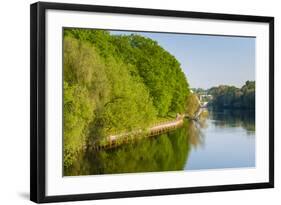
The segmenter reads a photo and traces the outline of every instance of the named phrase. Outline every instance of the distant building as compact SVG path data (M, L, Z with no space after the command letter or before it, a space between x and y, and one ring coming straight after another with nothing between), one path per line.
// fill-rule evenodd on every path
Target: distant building
M213 99L213 96L208 94L200 94L199 96L199 100L202 101L209 101Z

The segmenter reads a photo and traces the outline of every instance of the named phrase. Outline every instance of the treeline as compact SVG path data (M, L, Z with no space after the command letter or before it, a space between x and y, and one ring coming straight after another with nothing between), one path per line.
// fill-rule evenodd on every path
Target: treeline
M126 131L138 128L145 128L158 119L184 112L186 108L186 103L189 93L189 86L185 77L176 58L159 46L157 42L139 35L112 35L107 31L102 30L80 29L64 29L64 147L64 167L70 167L77 155L87 144L115 132Z
M246 81L245 85L244 85L240 88L234 87L236 86L221 85L217 87L213 87L208 90L208 94L212 95L213 99L210 101L209 105L212 106L216 108L229 108L250 109L255 109L255 81Z

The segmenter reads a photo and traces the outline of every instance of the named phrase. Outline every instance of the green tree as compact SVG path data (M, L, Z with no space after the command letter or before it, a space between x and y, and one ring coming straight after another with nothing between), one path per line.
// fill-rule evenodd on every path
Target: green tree
M255 109L255 81L247 81L240 89L233 86L221 85L220 86L209 89L209 94L213 95L213 99L210 104L214 107L221 108L236 108L251 109Z
M94 104L90 100L86 89L83 88L78 85L71 86L66 82L64 82L64 163L65 167L70 166L79 153L83 148L85 146L88 126L93 117L93 110Z
M106 137L115 132L119 133L141 128L145 129L159 117L164 118L172 114L185 112L189 91L187 80L176 58L163 49L157 42L139 35L121 36L111 35L108 31L88 29L76 29L66 28L64 32L64 117L65 124L64 135L64 159L65 167L71 166L77 157L77 153L84 147Z

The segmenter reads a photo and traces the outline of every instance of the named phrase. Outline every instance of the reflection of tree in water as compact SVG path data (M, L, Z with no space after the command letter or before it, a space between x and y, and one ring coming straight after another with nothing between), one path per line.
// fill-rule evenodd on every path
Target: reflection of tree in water
M249 110L238 110L224 109L222 110L210 110L209 112L211 117L210 118L214 120L214 124L219 127L242 127L249 132L247 133L250 134L255 131L255 111Z
M196 147L203 142L203 136L201 132L198 128L199 124L191 121L189 122L185 122L183 127L171 132L151 138L140 140L134 143L121 146L117 148L109 150L105 150L97 152L88 152L82 155L70 169L66 170L65 175L83 175L106 174L122 173L143 172L170 171L183 170L191 147L192 146Z
M206 118L202 119L202 118L198 121L192 121L194 120L189 121L188 125L188 132L189 138L188 140L192 147L192 148L196 148L201 145L204 145L204 133L202 132L202 128L206 128L207 127Z

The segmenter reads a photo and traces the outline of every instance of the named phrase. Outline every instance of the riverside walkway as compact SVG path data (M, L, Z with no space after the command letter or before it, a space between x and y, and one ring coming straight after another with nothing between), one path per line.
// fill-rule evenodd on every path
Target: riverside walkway
M116 147L120 145L129 143L138 139L150 137L158 135L175 129L181 126L182 126L185 115L180 115L174 120L167 121L163 122L160 122L147 129L141 129L129 132L122 133L108 136L102 143L98 141L94 144L91 145L90 148L95 150L108 149Z
M184 118L188 118L189 120L193 120L198 121L204 107L201 105L198 109L194 114L193 116L190 116L186 114L178 114L176 118L177 119L159 122L146 129L137 129L133 131L122 132L115 134L110 135L104 139L96 141L90 145L89 146L90 149L94 150L98 150L109 149L119 146L123 144L127 144L135 141L139 139L155 136L159 135L160 134L168 132L182 126L184 119Z

